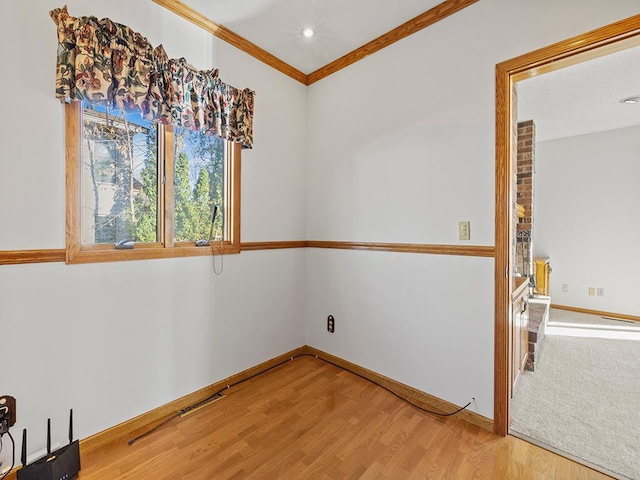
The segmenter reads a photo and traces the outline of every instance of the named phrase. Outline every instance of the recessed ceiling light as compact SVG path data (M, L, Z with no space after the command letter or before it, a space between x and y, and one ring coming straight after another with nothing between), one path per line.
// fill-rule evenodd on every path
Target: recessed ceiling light
M627 104L636 104L640 103L640 96L634 96L630 97L624 98L620 100L620 103Z
M305 27L300 32L302 36L306 38L310 38L314 37L316 32L315 31L313 28L309 27Z

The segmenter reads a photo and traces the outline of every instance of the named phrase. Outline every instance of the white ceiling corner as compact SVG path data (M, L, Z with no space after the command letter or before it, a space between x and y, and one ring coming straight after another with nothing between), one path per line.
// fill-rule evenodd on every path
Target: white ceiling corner
M438 5L443 0L404 0L397 2L381 0L182 0L185 4L216 23L221 24L302 72L309 74ZM518 120L535 120L538 141L620 128L640 124L640 105L627 105L619 103L619 99L640 94L640 47L635 47L522 81L518 83ZM316 30L316 36L310 39L302 37L300 30L308 25Z
M385 0L215 0L183 0L187 5L216 23L221 24L307 75L421 14L439 4L442 0L403 0L399 3ZM316 29L316 36L310 39L300 36L301 29L308 26Z

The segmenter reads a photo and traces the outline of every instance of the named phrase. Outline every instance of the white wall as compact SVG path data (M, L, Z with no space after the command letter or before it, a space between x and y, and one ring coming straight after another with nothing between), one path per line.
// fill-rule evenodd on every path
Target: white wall
M486 314L493 307L493 287L491 281L474 284L474 279L491 276L493 260L489 258L468 258L383 252L349 251L314 249L308 253L308 270L311 274L308 286L308 306L309 314L307 334L311 345L436 396L464 406L474 395L478 400L476 407L490 414L493 408L490 392L494 386L485 381L493 364L493 350L485 346L492 345L493 332ZM335 317L335 333L329 334L325 328L329 313ZM455 301L442 301L452 296L452 292L458 292Z
M640 265L640 210L640 190L637 183L640 178L640 127L626 128L541 142L536 145L536 179L535 192L534 253L550 257L553 270L550 281L552 302L557 304L640 316L640 306L638 269ZM605 288L605 297L588 296L589 286ZM568 292L562 292L562 284L568 284Z
M51 264L0 266L0 318L3 343L0 353L1 391L18 397L18 425L32 430L33 450L42 446L45 419L52 416L58 437L63 437L61 421L69 407L76 409L77 436L84 437L300 345L306 342L458 404L465 403L470 395L477 397L476 411L492 417L493 264L491 259L363 252L283 250L227 256L222 277L213 277L210 257L76 266ZM255 150L243 153L243 241L312 239L440 243L456 243L457 220L471 220L472 244L493 245L494 71L495 63L639 12L629 0L539 1L485 0L307 88L205 34L147 0L125 1L69 0L71 14L108 16L146 34L153 44L163 43L171 56L184 56L198 67L220 66L223 81L256 89ZM17 73L0 77L4 98L0 134L0 249L62 248L64 244L64 200L63 109L53 97L56 31L47 11L60 5L52 0L21 0L4 4L5 25L0 30L0 58ZM323 330L328 313L336 315L336 333L331 337ZM527 28L513 20L523 15L528 17ZM14 51L17 38L25 45Z
M254 149L242 151L242 241L258 241L305 240L306 196L305 192L307 167L306 165L307 137L305 128L307 119L307 87L298 82L276 72L269 67L223 42L218 41L217 55L224 81L234 85L247 85L256 90L254 132Z
M493 245L494 241L494 179L495 65L499 62L638 13L638 5L628 1L543 1L483 0L309 87L309 148L307 237L316 240L328 240ZM314 251L309 254L308 275L307 342L368 368L382 372L456 404L465 404L472 395L478 400L474 410L493 418L493 262L489 259L447 257L399 256L370 253L365 258L377 264L374 272L364 263L362 252ZM471 242L457 241L457 222L471 220ZM336 334L325 333L326 315L336 315Z
M304 344L305 250L280 250L226 256L222 276L214 275L210 257L67 266L62 263L0 266L0 393L17 397L18 422L13 430L17 438L23 426L30 430L30 452L43 447L46 418L53 418L54 440L64 441L68 409L74 407L78 437L85 437ZM255 150L242 152L242 241L296 240L304 237L306 154L306 88L147 0L125 1L71 0L67 2L70 15L107 16L146 35L154 45L162 43L171 57L183 56L199 68L219 67L221 78L232 85L256 89ZM4 93L0 132L0 250L63 248L65 227L63 106L54 98L56 31L48 11L63 4L55 0L23 0L3 3L3 15L9 19L0 31L0 55L3 65L0 88ZM283 131L294 140L282 142Z

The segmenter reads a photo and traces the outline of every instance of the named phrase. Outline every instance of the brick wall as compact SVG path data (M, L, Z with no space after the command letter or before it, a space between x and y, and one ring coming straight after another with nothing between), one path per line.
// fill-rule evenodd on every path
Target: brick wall
M516 163L515 167L516 175L516 200L524 209L524 217L518 218L516 225L516 242L521 244L516 244L516 262L520 273L533 274L532 261L532 231L534 215L533 209L534 191L535 153L535 124L532 120L517 123ZM526 262L525 253L528 253L529 263Z
M531 231L533 219L533 192L535 144L535 125L533 120L518 123L517 150L517 202L525 208L525 217L518 220L517 231Z
M517 189L517 148L518 139L517 116L517 82L512 87L511 117L512 121L511 130L511 145L517 146L511 149L511 157L510 161L511 169L511 217L512 223L511 242L511 260L517 265L510 265L512 274L518 270L517 263L518 253L517 255L516 231L518 220L516 213Z

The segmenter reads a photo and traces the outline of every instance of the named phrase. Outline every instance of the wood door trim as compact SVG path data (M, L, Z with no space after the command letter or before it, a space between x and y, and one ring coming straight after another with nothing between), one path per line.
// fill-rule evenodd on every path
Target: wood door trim
M519 80L557 69L608 53L622 46L640 43L640 14L620 21L514 58L496 65L496 165L495 190L496 194L495 207L495 270L494 307L495 311L494 354L494 431L500 435L507 436L509 428L509 407L508 388L509 376L508 363L509 359L508 342L510 331L508 309L510 298L509 264L510 246L509 218L511 214L510 158L511 148L511 97L512 85ZM618 42L630 42L624 44Z

